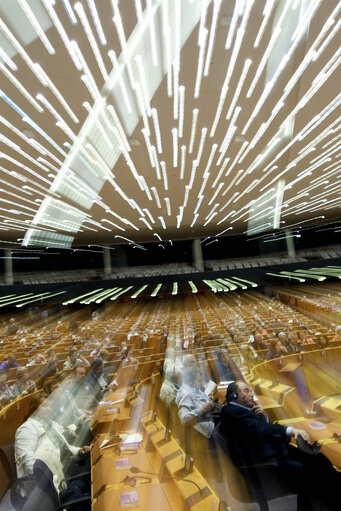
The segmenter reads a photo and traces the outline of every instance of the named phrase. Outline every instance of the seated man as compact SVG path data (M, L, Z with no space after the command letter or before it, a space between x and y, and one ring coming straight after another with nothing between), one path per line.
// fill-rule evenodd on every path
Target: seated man
M219 430L221 434L227 438L231 457L237 467L250 466L272 463L276 463L280 472L280 478L284 480L292 491L298 494L299 510L311 509L311 502L307 503L306 499L312 493L327 504L327 510L338 509L339 501L337 490L341 477L323 455L309 456L297 449L288 445L289 440L300 436L310 444L309 436L306 431L280 425L270 424L264 411L260 405L256 403L251 389L245 382L236 382L229 385L226 395L227 405L222 408Z
M10 403L14 398L15 397L11 389L6 382L7 381L7 377L5 371L4 373L0 373L0 408Z
M16 374L17 378L17 382L12 386L12 391L15 397L17 397L20 395L28 394L37 390L35 382L29 378L28 369L25 367L19 367Z
M104 364L102 359L95 359L91 365L91 370L83 382L79 389L78 394L76 399L78 406L84 409L88 410L95 407L101 399L103 395L109 388L107 380L103 374L104 368Z
M243 375L237 365L231 357L227 349L222 349L217 352L217 359L213 366L212 375L216 382L225 381L244 381Z
M215 402L205 395L201 389L202 385L202 378L200 370L196 367L189 367L184 372L182 385L177 394L175 401L178 407L178 413L181 423L190 425L205 437L210 438L214 429L214 421L209 412L213 411L215 406Z
M10 369L14 367L20 367L19 364L16 363L16 356L14 355L9 355L8 359L2 363L0 365L0 369L2 370L6 370Z

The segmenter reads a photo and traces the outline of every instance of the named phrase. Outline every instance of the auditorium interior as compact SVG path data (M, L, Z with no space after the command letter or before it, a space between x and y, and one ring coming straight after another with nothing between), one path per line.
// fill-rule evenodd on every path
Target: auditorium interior
M0 511L105 511L130 508L143 511L334 511L340 510L341 454L341 162L340 116L341 0L0 0L0 104Z

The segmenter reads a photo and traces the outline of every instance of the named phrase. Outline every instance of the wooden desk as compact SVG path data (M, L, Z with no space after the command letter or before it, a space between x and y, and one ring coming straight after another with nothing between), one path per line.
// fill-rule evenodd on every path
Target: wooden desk
M123 485L115 486L108 486L93 502L92 507L92 511L117 511L121 509L120 495L124 493L135 492L138 494L140 503L135 509L149 511L172 511L172 508L167 499L162 487L157 478L153 478L151 483L145 485L138 483L134 487Z
M143 400L138 396L134 399L130 399L128 403L128 395L129 389L125 388L110 393L105 396L102 404L99 405L96 411L96 415L92 421L90 427L93 437L99 434L122 431L128 428L129 422L133 421L133 415L138 412L138 406L143 404ZM120 403L110 404L122 400Z
M285 426L290 426L307 431L312 441L319 441L323 444L320 452L326 456L333 464L339 468L341 468L341 443L330 437L335 433L341 436L341 424L333 422L325 423L326 429L320 430L313 430L309 425L310 423L319 422L318 418L308 418L300 417L298 418L281 420L277 422Z
M124 493L137 492L140 502L136 509L143 511L163 510L168 511L181 511L185 509L191 509L191 511L218 511L220 503L216 495L195 467L191 473L182 480L176 479L173 474L184 467L185 454L171 437L167 442L163 442L165 430L161 423L157 420L150 422L152 415L149 411L141 420L143 440L135 453L123 452L116 454L114 446L103 449L99 448L106 436L98 435L94 441L91 454L92 464L92 511L109 511L121 509L120 495ZM145 474L150 480L136 478L136 484L132 486L122 480L127 476L134 477L130 469L116 470L115 460L129 459L130 465L149 472L158 474L161 468L165 477L160 479L156 476ZM143 473L136 474L143 477ZM201 494L197 491L199 486Z

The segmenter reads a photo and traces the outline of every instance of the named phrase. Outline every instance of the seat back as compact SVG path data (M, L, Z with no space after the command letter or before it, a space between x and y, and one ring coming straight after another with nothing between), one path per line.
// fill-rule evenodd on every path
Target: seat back
M0 500L6 492L12 479L12 471L10 465L6 456L2 449L0 447Z
M53 475L51 471L44 462L40 460L36 460L33 467L33 474L30 476L19 478L12 483L11 488L11 504L16 511L57 511L60 504L58 494L53 483Z

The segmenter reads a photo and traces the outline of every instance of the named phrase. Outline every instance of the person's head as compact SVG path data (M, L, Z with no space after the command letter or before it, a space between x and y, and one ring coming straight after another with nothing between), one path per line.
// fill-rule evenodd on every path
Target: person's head
M4 371L0 371L0 386L2 386L6 384L7 377L5 372Z
M10 355L9 356L7 361L9 368L14 367L15 367L14 365L16 361L16 356L12 354Z
M285 333L286 332L279 332L278 336L278 340L281 341L282 344L285 344L287 339L287 337Z
M100 352L100 358L104 361L108 361L110 357L110 355L108 351L109 350L103 349Z
M279 340L278 339L275 343L274 347L274 351L277 353L279 353L283 351L283 345L281 341Z
M48 395L54 394L57 390L60 385L60 381L59 381L53 377L45 381L44 385L43 386L44 392Z
M288 335L288 340L290 344L295 345L298 343L298 337L296 333L297 332L290 332Z
M73 369L73 380L77 382L80 382L84 380L86 376L86 368L84 364L76 364Z
M197 367L191 366L193 367L188 367L183 373L183 382L193 388L198 389L201 387L202 383L202 376L199 368Z
M39 417L46 419L50 418L51 414L51 406L46 393L37 393L33 394L29 404L27 418L35 414Z
M100 377L103 373L104 367L103 360L101 359L96 359L92 362L91 367L92 372L96 377Z
M318 345L324 347L328 347L329 342L327 338L323 335L319 335L318 338Z
M228 386L226 394L226 399L228 403L234 402L243 406L250 408L255 404L253 392L249 385L243 382L233 382Z
M37 354L35 357L35 363L40 364L40 363L44 363L45 361L45 359L43 355L41 354Z
M201 343L201 334L195 334L194 339L194 343Z
M194 355L190 354L187 354L183 356L183 368L184 370L190 367L192 367L196 365L196 360Z
M56 353L54 349L50 349L49 351L48 349L46 356L47 354L47 358L50 362L50 360L53 360L57 358L56 355Z
M256 343L261 343L263 339L263 336L261 332L257 331L254 334L254 338Z
M68 356L71 362L74 362L76 360L78 351L76 348L72 348L69 352Z
M28 371L26 367L18 367L16 373L17 379L21 381L26 381L28 378Z
M220 361L224 364L228 364L230 361L230 356L227 350L225 349L226 350L222 350L218 351L218 357Z

